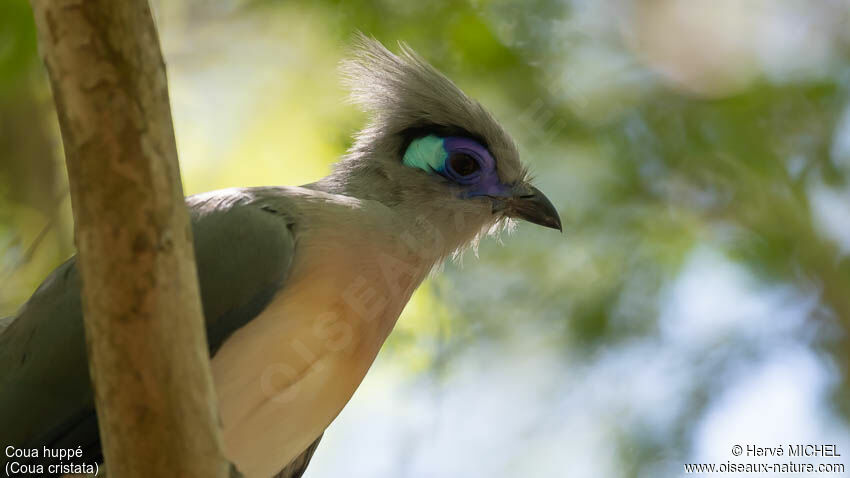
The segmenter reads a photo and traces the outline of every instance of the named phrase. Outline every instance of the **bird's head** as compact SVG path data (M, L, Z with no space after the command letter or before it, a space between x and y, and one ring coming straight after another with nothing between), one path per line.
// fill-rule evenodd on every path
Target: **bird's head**
M400 55L393 54L377 41L360 35L352 58L343 63L343 73L352 91L352 99L371 115L371 121L358 135L349 153L336 165L334 174L328 178L325 186L360 198L377 200L414 218L425 218L438 226L452 249L461 247L477 237L482 231L489 231L513 218L560 230L561 224L557 211L545 195L531 184L514 142L488 111L476 101L468 97L451 81L402 43Z

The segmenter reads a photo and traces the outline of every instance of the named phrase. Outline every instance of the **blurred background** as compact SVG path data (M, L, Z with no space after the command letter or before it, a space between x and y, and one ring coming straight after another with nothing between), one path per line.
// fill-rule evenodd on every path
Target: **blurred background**
M359 391L325 436L306 477L681 477L684 463L754 463L790 460L731 456L732 445L837 444L841 458L793 459L797 462L850 464L850 24L850 2L842 0L691 0L346 1L153 0L166 61L185 193L235 186L308 183L326 174L366 118L346 101L336 70L356 29L374 36L392 48L404 40L494 112L516 139L540 186L562 212L565 235L527 225L482 245L428 281L417 292ZM25 0L0 1L0 317L15 312L49 271L73 253L72 222L58 126L37 49L30 8Z

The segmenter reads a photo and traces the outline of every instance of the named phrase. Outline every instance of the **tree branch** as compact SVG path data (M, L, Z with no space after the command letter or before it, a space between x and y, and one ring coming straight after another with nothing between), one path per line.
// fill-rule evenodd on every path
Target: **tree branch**
M48 71L59 117L69 175L80 271L84 285L83 300L87 345L105 459L111 476L132 477L172 476L225 477L228 471L218 434L216 404L209 363L189 223L182 192L163 61L152 17L146 0L32 0L41 51Z

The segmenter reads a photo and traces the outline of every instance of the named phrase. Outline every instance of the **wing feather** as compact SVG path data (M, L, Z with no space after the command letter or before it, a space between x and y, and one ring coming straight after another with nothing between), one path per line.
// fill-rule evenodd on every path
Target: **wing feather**
M82 320L81 285L74 257L55 270L42 284L5 329L0 329L0 443L21 448L62 447L69 448L84 447L84 460L101 460L102 456L87 361ZM270 208L250 189L215 192L188 198L207 335L211 357L233 332L257 316L286 281L295 251L294 223L281 207ZM40 458L29 462L48 464ZM2 453L3 470L8 458Z

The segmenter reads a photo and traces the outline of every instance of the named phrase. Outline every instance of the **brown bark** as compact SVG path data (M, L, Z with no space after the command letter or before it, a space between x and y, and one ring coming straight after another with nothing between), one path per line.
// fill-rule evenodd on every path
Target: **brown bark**
M146 0L31 0L38 30L40 47L50 78L65 147L74 216L79 266L82 278L86 338L104 455L112 477L225 477L228 469L222 453L189 225L182 192L164 68L155 27Z

